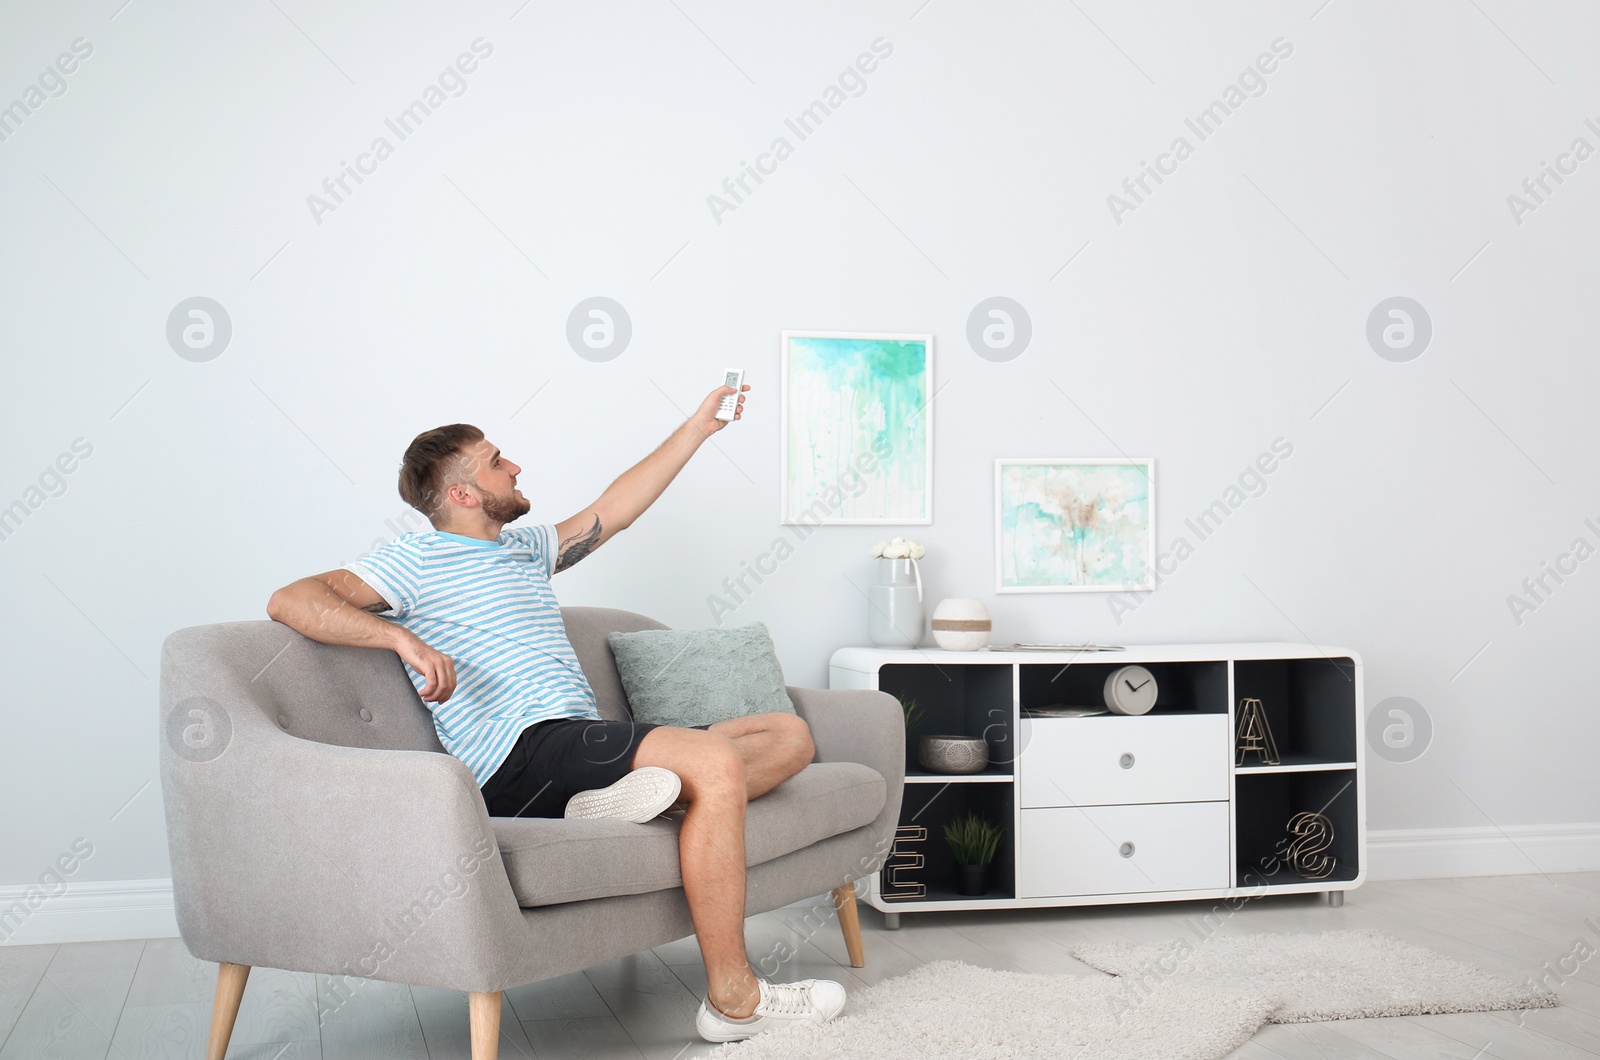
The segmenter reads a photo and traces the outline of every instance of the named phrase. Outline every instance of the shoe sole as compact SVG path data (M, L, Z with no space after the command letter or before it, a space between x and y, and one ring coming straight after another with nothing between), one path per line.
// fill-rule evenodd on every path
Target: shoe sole
M661 767L643 767L633 771L610 786L578 793L569 800L564 812L565 819L617 819L640 823L648 822L661 814L677 800L681 791L681 780L674 772Z
M697 1021L696 1029L701 1038L708 1043L723 1044L750 1039L783 1026L799 1023L810 1023L818 1026L835 1018L830 1016L819 1020L770 1020L753 1029L708 1030Z
M726 1044L734 1042L748 1040L771 1028L764 1027L760 1030L732 1035L717 1033L712 1033L696 1028L700 1036L706 1042L714 1044Z

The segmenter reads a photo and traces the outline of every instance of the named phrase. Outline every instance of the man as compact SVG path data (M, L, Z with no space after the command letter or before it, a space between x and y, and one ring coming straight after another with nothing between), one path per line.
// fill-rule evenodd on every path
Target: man
M341 569L297 581L272 594L267 614L322 643L391 649L398 654L431 712L443 747L471 769L492 816L620 817L642 823L673 807L681 808L680 863L683 885L708 974L708 995L697 1016L697 1030L709 1041L734 1041L787 1022L829 1020L844 1006L844 988L826 980L774 985L755 977L743 945L746 804L804 768L815 753L808 727L794 714L763 714L723 721L702 730L599 720L594 696L569 643L548 577L577 563L635 520L656 500L706 438L728 425L715 417L717 404L734 389L719 386L661 446L614 481L593 504L555 525L505 530L532 507L516 484L521 470L469 424L448 425L419 435L406 450L399 477L400 496L429 518L434 531L408 534ZM744 395L740 392L733 420L742 418Z

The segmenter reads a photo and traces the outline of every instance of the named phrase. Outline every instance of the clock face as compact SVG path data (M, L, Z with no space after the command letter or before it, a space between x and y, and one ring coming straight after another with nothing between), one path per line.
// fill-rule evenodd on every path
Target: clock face
M1104 698L1107 707L1115 713L1127 715L1141 715L1149 712L1155 704L1158 688L1152 673L1143 666L1129 665L1117 669L1107 678L1104 689Z

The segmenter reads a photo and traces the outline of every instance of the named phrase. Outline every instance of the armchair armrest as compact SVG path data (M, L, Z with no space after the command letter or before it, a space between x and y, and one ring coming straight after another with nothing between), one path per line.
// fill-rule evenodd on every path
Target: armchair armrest
M177 917L186 946L200 959L468 989L496 989L505 941L529 932L510 887L481 794L463 762L439 752L360 748L304 740L280 729L250 695L224 694L205 699L226 717L226 743L214 757L188 755L169 738L161 745L161 769ZM197 702L197 691L178 667L164 668L163 717Z
M898 701L886 692L862 689L813 689L787 685L787 692L800 717L809 724L818 762L856 762L872 768L885 777L887 798L883 810L870 827L890 841L899 822L905 771L905 735L904 714Z

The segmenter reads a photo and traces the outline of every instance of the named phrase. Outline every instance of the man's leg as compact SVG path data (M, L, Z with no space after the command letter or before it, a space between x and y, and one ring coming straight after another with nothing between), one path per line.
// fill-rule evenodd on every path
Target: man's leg
M796 715L785 713L764 713L725 720L711 725L708 731L731 740L744 763L748 799L756 799L800 771L812 760L815 750L807 724Z
M661 766L679 775L687 809L680 827L680 866L684 888L707 973L709 1001L721 1014L737 1019L752 1015L760 999L756 978L749 965L745 946L744 921L746 883L744 834L748 785L743 756L730 738L714 732L661 726L646 734L635 753L632 767Z

